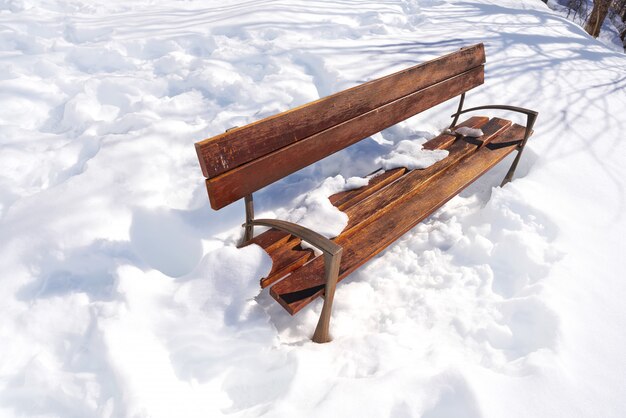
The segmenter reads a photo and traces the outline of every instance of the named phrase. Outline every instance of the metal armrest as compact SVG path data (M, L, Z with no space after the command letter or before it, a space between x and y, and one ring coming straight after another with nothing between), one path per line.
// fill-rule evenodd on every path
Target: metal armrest
M456 123L460 115L469 112L480 110L488 109L505 110L512 111L520 113L527 115L526 129L523 141L520 145L520 148L523 148L532 131L535 122L538 115L538 112L532 110L514 106L502 105L488 105L475 107L467 109L461 110L462 102L460 107L459 105L459 110L455 114L451 115L454 119L450 127L451 129Z
M497 109L513 111L531 116L530 115L538 116L538 112L528 109L514 106L502 105L484 105L486 106L481 106L462 110L450 116L454 117L461 114L468 112L477 110L490 109Z
M502 187L511 180L520 160L522 152L530 135L531 135L533 127L538 115L538 112L532 110L519 107L504 105L490 105L480 106L462 110L463 102L464 104L465 93L462 93L460 101L458 111L450 116L454 118L450 126L451 129L457 122L460 115L469 112L487 109L506 110L521 113L527 115L527 121L523 140L518 147L518 153L512 165L501 184Z
M325 343L331 340L329 331L329 327L333 300L339 273L340 263L343 250L341 246L320 234L300 225L286 221L269 219L248 219L243 226L247 229L256 226L266 226L275 228L289 233L311 244L322 251L324 255L325 271L325 284L324 303L318 323L312 339L317 343Z
M342 247L320 234L303 226L290 222L282 220L268 219L252 219L244 224L243 227L252 226L267 226L287 232L309 243L326 254L335 255L341 252Z

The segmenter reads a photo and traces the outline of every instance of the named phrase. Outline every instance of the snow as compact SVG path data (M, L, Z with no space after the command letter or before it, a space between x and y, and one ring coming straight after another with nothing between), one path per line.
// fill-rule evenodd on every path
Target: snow
M608 48L618 52L626 53L626 48L619 36L620 32L618 28L623 27L623 23L619 15L609 12L605 20L602 25L600 33L597 40L603 44ZM593 0L580 1L581 10L578 12L567 7L567 3L559 4L558 0L548 0L547 5L556 12L562 16L576 23L583 29L588 15L590 15L593 7Z
M483 135L484 134L482 130L480 129L473 128L467 127L457 127L459 128L455 128L455 133L456 133L463 136L470 137L479 137Z
M448 154L448 150L427 150L423 149L421 144L414 140L403 140L398 142L394 149L386 155L380 157L375 161L385 170L390 170L394 168L405 167L411 170L416 169L424 169L445 158ZM426 141L423 139L422 143Z
M348 223L348 216L332 204L328 198L334 194L344 191L366 186L369 182L369 178L353 177L346 179L339 174L335 176L327 178L318 187L299 196L286 208L278 210L277 219L283 219L304 226L328 238L333 238L337 236L344 230ZM315 250L316 254L321 254L321 251L305 242L301 244L304 248L310 248Z
M507 0L273 1L65 1L6 0L0 4L0 416L82 417L311 416L621 417L626 407L626 333L625 233L626 151L625 55L609 49L538 0ZM210 209L193 142L478 42L486 43L486 84L467 93L467 107L496 103L527 107L540 112L513 183L497 188L512 159L507 159L338 286L331 325L334 341L323 346L309 342L321 309L321 299L291 318L257 283L272 267L268 256L255 245L238 249L244 210L241 201L216 212ZM361 184L377 166L376 160L408 138L434 136L449 124L458 102L450 101L363 141L254 194L257 217L310 218L311 225L326 224L322 194ZM525 117L504 112L496 114L523 123Z

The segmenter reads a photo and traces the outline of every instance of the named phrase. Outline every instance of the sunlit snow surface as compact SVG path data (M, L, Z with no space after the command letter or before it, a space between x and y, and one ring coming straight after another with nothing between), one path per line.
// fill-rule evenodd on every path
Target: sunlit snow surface
M470 1L423 0L355 1L62 1L0 0L0 416L58 417L284 417L621 417L626 409L626 256L626 143L626 56L609 50L538 0ZM237 248L244 211L241 201L217 212L210 209L193 142L478 42L486 43L486 84L467 94L467 106L507 104L539 110L539 118L513 183L497 189L511 161L505 161L338 286L332 324L333 342L322 346L309 342L321 309L321 299L291 318L257 283L271 268L270 258L258 247ZM345 179L365 177L377 168L375 160L406 138L434 136L448 125L458 103L451 101L334 155L255 194L257 216L295 219L312 209L308 198L326 182L327 192L345 186ZM523 123L524 116L496 113Z

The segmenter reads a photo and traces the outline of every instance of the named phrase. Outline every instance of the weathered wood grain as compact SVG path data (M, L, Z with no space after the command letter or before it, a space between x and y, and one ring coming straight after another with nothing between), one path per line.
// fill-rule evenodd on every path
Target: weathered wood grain
M483 83L484 72L481 66L411 94L337 125L231 170L217 177L205 180L212 208L217 210L286 176L342 149L418 113L454 97Z
M341 280L413 227L427 217L518 147L524 134L524 126L514 125L495 138L486 146L480 147L477 151L461 160L442 175L425 185L417 198L399 200L393 208L378 212L373 217L375 221L370 222L363 228L350 230L336 238L335 242L343 247L339 280ZM269 292L289 313L294 314L323 293L324 282L323 275L324 268L322 258L316 258L272 287Z
M407 169L402 167L375 174L369 181L367 185L359 188L340 192L329 197L330 202L339 209L342 210L356 202L373 193L377 190L394 181L406 173Z
M269 253L273 251L277 248L288 242L291 237L291 234L272 228L271 228L254 237L246 244L253 243L258 245Z
M330 202L342 211L362 200L366 197L396 180L407 172L407 168L401 167L378 174L369 180L368 185L355 189L344 191L333 195L329 197ZM443 149L449 148L458 136L452 134L442 133L422 144L423 148L428 150ZM461 127L478 128L487 122L490 118L479 116L474 116L457 125L457 127Z
M268 253L272 260L272 268L270 272L266 277L261 279L260 283L262 288L264 288L272 284L298 268L314 257L314 252L310 249L304 249L300 247L301 240L293 236L288 242Z
M196 149L204 177L213 177L277 150L283 147L375 109L409 94L480 66L486 61L483 44L477 44L427 62L363 84L242 127L232 129L222 134L196 143Z
M349 218L349 222L344 232L360 225L375 213L382 210L399 199L407 199L419 192L428 183L444 175L446 171L464 157L475 151L477 146L473 141L469 142L460 138L449 147L449 155L444 159L422 170L413 170L401 178L383 188L377 193L345 210ZM497 118L493 118L480 127L485 134L479 139L482 144L487 143L504 131L511 125L510 121Z
M269 254L273 261L272 270L265 278L261 279L261 286L265 288L301 266L312 258L311 250L304 250L298 247L300 240L284 232L274 229L270 229L253 238L251 242L261 246ZM406 172L406 168L399 168L386 172L371 179L368 185L360 188L338 193L328 198L340 209L344 211L362 202L366 198L377 192L384 187L397 180ZM423 144L424 148L431 149L441 149L452 144L457 136L443 133ZM490 119L484 117L472 117L458 125L473 128L483 127ZM490 137L500 124L494 122L485 129L486 138ZM476 148L473 144L468 148Z

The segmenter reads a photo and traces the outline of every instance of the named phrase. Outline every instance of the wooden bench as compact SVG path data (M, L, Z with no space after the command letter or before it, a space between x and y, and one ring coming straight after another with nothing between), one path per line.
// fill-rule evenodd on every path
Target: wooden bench
M465 92L484 83L485 52L481 43L433 60L363 84L299 107L196 143L196 149L208 191L211 207L218 210L240 199L245 198L246 221L243 242L258 244L272 257L273 265L270 274L261 280L261 287L273 286L269 292L292 316L319 296L324 295L324 306L312 340L319 343L330 341L329 325L336 284L436 210L513 151L518 153L502 184L511 180L538 113L513 106L484 106L463 110ZM286 221L254 218L252 193L259 189L416 114L459 95L460 102L450 127L455 129L461 126L481 129L485 135L478 138L463 137L449 130L423 144L425 149L445 149L450 152L446 158L423 170L393 169L373 177L367 186L329 196L331 202L350 217L348 225L338 237L329 239L309 229ZM525 127L500 118L472 117L457 125L460 114L483 109L497 109L520 112L528 116ZM313 251L300 247L301 239L322 251L323 256L316 257ZM252 232L255 225L272 228L255 237Z

